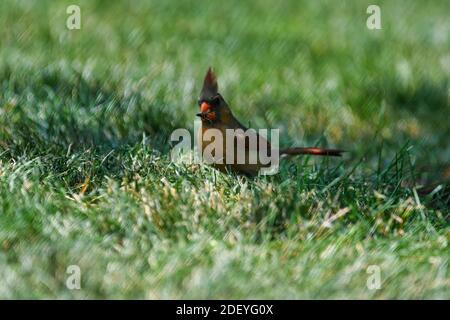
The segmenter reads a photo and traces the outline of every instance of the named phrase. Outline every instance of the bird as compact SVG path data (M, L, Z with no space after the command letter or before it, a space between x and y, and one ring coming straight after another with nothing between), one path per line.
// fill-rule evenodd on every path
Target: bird
M201 126L197 133L201 151L205 161L222 172L232 171L238 174L249 176L257 176L263 168L267 168L271 165L265 162L257 156L264 152L269 156L273 155L274 150L281 157L297 155L337 156L342 156L344 150L313 147L297 147L273 150L269 141L257 133L256 130L248 130L234 115L230 107L221 94L219 93L217 79L211 67L207 71L203 81L203 86L198 99L198 106L200 112L196 114L201 120ZM216 136L209 133L222 134L222 141L215 141ZM231 136L226 134L228 129L232 129L235 134ZM212 142L217 142L216 146L223 148L211 148ZM227 158L227 153L232 153L228 156L230 161L225 161ZM252 139L257 142L252 144Z

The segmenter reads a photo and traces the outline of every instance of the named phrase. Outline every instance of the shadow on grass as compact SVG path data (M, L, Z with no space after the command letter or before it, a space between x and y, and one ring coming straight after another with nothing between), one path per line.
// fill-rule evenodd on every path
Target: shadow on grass
M85 150L91 148L110 149L126 144L132 144L141 140L143 133L152 140L155 147L162 147L172 129L183 125L183 117L177 116L167 106L164 92L158 93L152 101L145 99L138 90L129 92L111 81L103 85L99 80L86 80L80 73L44 70L40 72L31 72L27 78L19 78L10 69L6 68L0 72L0 87L4 96L0 101L0 139L3 147L10 149L10 152L19 152L23 149L46 149L56 147L75 150Z

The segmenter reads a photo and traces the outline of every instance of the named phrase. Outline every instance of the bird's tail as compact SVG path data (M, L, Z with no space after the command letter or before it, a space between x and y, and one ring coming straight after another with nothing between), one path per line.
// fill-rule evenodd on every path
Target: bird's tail
M295 147L293 148L289 148L281 150L280 151L280 155L300 155L305 154L310 155L331 156L342 156L342 153L346 151L342 150L334 149L329 149L310 147Z

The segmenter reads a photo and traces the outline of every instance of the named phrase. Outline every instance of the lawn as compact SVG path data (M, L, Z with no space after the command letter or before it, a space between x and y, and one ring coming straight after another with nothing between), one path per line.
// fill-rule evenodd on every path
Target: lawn
M450 194L450 3L446 1L380 1L382 30L368 30L366 9L373 1L191 1L17 1L0 1L0 298L266 298L431 298L450 299ZM220 90L240 121L254 128L280 128L281 146L327 146L349 150L343 158L294 157L284 161L278 175L250 178L221 173L205 165L171 163L169 134L176 128L193 129L202 77L210 65L218 75ZM68 30L66 7L77 3L81 9L81 30ZM67 287L71 265L80 269L81 289ZM380 280L379 286L371 287L373 279Z

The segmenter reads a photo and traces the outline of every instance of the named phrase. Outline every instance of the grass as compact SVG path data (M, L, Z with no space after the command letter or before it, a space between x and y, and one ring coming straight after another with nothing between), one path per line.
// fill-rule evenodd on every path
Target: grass
M0 8L0 214L0 298L450 298L449 246L450 237L448 179L450 90L450 30L447 1L380 1L383 30L371 31L365 27L369 2L347 1L339 5L331 1L312 2L232 1L224 2L155 1L115 2L81 0L82 30L66 30L66 8L73 1L1 1ZM343 159L292 158L283 163L279 175L252 179L220 173L206 166L170 163L168 137L175 128L193 128L195 105L204 72L210 64L216 69L222 93L242 122L257 128L281 128L282 145L327 145L351 150ZM66 288L68 265L81 267L81 291ZM381 289L368 290L368 266L381 267Z

